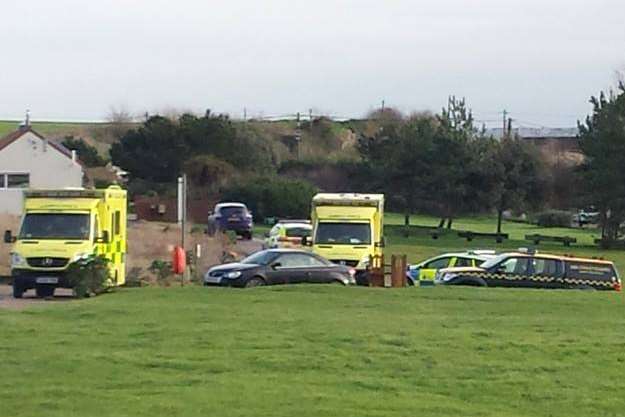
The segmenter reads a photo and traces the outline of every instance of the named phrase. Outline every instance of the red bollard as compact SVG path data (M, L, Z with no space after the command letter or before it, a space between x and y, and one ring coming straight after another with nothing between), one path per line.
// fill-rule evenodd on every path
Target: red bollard
M181 246L176 246L173 252L172 267L173 273L179 275L183 274L186 268L186 255L184 250Z

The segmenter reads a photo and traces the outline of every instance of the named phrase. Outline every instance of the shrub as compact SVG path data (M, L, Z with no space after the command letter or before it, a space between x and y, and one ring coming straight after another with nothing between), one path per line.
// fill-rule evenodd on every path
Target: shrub
M156 275L157 281L160 285L169 286L170 282L174 277L172 266L171 262L160 260L154 260L148 269L155 275Z
M75 294L79 297L85 297L93 294L95 295L103 292L108 289L108 285L111 281L111 273L109 267L109 260L102 256L91 256L87 258L79 260L73 263L68 267L67 272L68 281L74 290Z
M535 217L535 223L540 226L545 227L570 227L572 222L572 215L570 212L557 210L547 210L537 214Z
M76 139L72 136L66 136L62 143L68 149L76 151L80 160L88 167L97 167L106 165L106 160L99 155L98 150L94 146L90 145L84 140L81 138Z
M143 268L139 267L131 267L128 271L126 275L126 279L125 286L130 287L140 287L148 284L143 278Z
M277 177L257 177L224 190L222 201L238 201L246 203L258 221L270 216L297 218L309 218L311 200L317 190L311 183L303 180L296 180Z

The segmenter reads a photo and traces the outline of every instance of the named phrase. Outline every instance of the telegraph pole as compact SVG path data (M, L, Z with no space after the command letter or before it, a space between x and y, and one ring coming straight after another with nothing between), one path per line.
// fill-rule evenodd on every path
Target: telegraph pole
M181 226L181 245L186 257L185 244L185 233L187 210L187 177L184 173L183 176L178 178L178 220ZM181 279L181 286L184 286L184 282L186 271L186 267L183 273Z
M508 112L504 108L503 113L503 125L502 138L506 137L507 135L506 131L507 129L507 118Z
M299 113L298 111L296 116L297 124L295 137L297 149L297 158L299 161L300 157L301 132L300 111Z

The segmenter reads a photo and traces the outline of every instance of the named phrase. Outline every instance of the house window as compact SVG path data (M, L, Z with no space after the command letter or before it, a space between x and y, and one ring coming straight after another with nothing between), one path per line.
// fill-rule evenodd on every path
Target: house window
M0 188L29 188L30 184L30 179L29 174L25 174L21 173L17 174L6 174L2 173L4 174L0 174Z

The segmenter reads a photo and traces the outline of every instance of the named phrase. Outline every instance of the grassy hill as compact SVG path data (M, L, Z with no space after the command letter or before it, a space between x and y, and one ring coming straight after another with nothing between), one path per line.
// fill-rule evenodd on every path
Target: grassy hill
M105 123L90 123L68 122L47 122L32 122L33 129L49 139L59 141L68 136L72 136L85 139L88 143L96 147L103 156L107 155L109 147L113 140L107 130L109 125ZM14 131L18 128L20 123L16 121L0 121L0 138Z
M19 312L0 310L0 349L3 353L0 399L4 416L56 416L79 415L102 416L295 416L529 416L616 416L622 414L625 364L625 298L622 293L460 288L408 289L392 290L327 286L300 286L240 290L193 287L133 289L78 302L51 305Z

